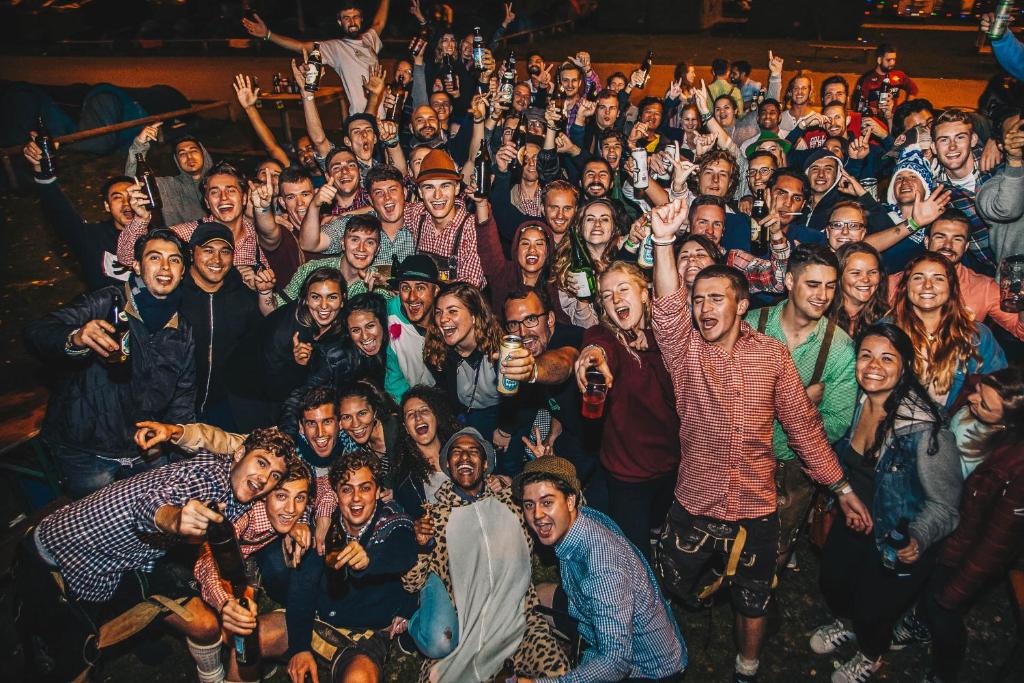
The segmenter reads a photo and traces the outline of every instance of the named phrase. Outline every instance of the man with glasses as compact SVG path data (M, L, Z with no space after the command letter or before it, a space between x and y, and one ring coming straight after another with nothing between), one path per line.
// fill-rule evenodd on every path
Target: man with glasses
M863 240L867 233L867 225L865 219L865 211L856 201L846 200L838 203L834 207L825 228L825 232L829 247L835 252L845 244Z
M740 201L739 208L742 213L751 214L753 201L759 191L766 191L769 182L778 167L778 162L770 152L764 151L755 151L749 157L745 174L748 192Z
M579 397L572 371L582 345L583 330L575 326L556 322L554 313L543 289L523 286L511 292L504 301L505 332L522 338L523 346L502 359L502 371L507 377L520 381L519 390L515 395L502 401L502 412L495 440L499 447L498 471L503 474L514 475L521 471L524 461L531 452L535 455L555 452L576 464L584 481L592 474L596 461L591 455L586 455L582 447L582 427Z

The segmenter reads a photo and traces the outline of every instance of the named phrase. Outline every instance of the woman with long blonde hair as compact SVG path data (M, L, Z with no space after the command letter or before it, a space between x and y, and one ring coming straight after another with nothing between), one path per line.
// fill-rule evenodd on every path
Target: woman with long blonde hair
M903 277L894 296L892 319L910 338L915 349L914 372L930 395L939 405L949 408L955 402L968 374L993 372L1007 366L1005 354L987 326L974 320L972 315L964 306L960 297L959 283L953 263L937 252L925 252L912 259L906 266Z
M604 377L609 389L602 418L599 460L606 478L609 501L608 513L644 555L650 557L650 530L664 520L672 500L680 454L678 436L679 424L671 380L651 328L651 294L645 274L634 264L617 261L609 265L598 278L598 296L601 306L601 324L589 328L584 335L584 347L576 364L577 382L583 391L587 382L586 371L596 368Z
M466 426L475 427L487 440L491 439L497 425L499 397L497 390L497 358L502 334L501 327L480 291L474 285L454 281L441 290L436 299L434 314L429 321L424 344L424 360L438 378L437 386L443 390L454 406L458 420Z
M595 276L599 275L611 262L618 247L618 238L620 234L619 214L611 200L601 198L590 201L576 212L567 232L567 239L562 239L556 250L550 278L558 289L558 303L573 324L586 328L598 323L596 292L593 297L580 297L576 284L569 272L572 258L572 237L574 233L578 236L594 265Z

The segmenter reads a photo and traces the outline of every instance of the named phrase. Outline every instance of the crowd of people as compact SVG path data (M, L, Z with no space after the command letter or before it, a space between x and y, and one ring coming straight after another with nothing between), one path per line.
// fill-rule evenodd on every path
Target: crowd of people
M568 57L497 50L514 9L491 36L454 34L444 17L409 7L421 26L407 57L385 69L377 58L391 3L381 0L373 17L346 1L336 16L342 37L313 43L278 35L254 13L242 21L248 33L291 50L307 130L291 148L280 144L261 116L258 87L244 74L232 83L240 105L268 153L248 175L189 135L168 141L179 173L155 179L159 202L136 166L160 135L158 123L142 129L129 150L125 173L102 184L106 221L85 223L61 187L80 180L49 172L50 144L26 143L44 216L76 255L89 292L26 327L27 343L63 376L49 400L41 435L72 502L43 518L22 543L15 575L21 603L18 622L33 680L70 681L96 663L104 647L158 618L185 637L201 682L256 680L276 659L294 681L379 681L393 647L422 659L420 681L677 681L687 667L687 617L717 598L731 601L737 648L733 681L755 682L777 585L799 562L793 548L804 530L821 551L819 586L833 621L799 625L817 656L852 650L830 676L834 683L863 683L879 670L889 649L931 646L930 667L914 674L933 683L958 681L968 643L964 618L980 595L1020 561L1024 542L1024 374L1018 362L1024 328L1021 274L1009 267L1024 260L1024 103L994 94L979 113L933 106L897 66L897 49L879 45L876 66L856 82L798 71L784 82L784 56L769 52L767 84L753 82L749 62L715 59L706 75L680 63L664 96L651 93L649 62L630 73L597 73L586 51ZM314 92L324 65L340 75L347 113L340 131L325 131ZM224 526L247 567L241 591L226 565ZM993 46L1013 74L1024 49L1009 32ZM534 583L536 558L558 567L559 583ZM284 609L258 611L261 594Z

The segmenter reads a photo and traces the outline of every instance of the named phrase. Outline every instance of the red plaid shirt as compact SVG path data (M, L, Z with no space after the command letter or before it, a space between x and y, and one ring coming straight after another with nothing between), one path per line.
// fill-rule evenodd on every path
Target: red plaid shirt
M454 218L443 232L438 232L430 215L427 211L423 202L407 203L404 212L404 226L412 231L416 252L433 254L439 256L452 256L456 234L461 224L463 226L458 249L456 279L482 288L486 285L477 245L475 216L468 213L461 201L457 201Z
M693 326L690 307L681 289L671 296L655 299L653 310L654 332L672 380L680 423L681 460L674 497L691 514L729 521L766 516L776 511L774 476L776 461L772 445L773 423L777 417L788 435L791 446L805 464L810 476L821 484L832 485L844 476L825 434L820 414L808 397L790 355L782 343L755 331L742 321L740 335L731 354L707 342Z
M251 266L256 264L258 253L260 263L269 268L269 264L262 251L258 249L258 238L254 224L247 218L243 218L242 223L244 230L244 236L234 247L234 266L242 265ZM137 240L148 232L149 220L144 220L137 216L123 230L118 238L117 247L117 260L128 268L134 263L134 247ZM201 222L211 222L216 220L211 214L198 221L192 221L172 226L169 228L187 244L193 233Z
M750 292L755 293L763 292L784 293L785 289L784 279L790 254L790 244L787 239L783 247L777 249L773 247L770 254L770 259L759 258L743 250L733 249L727 252L726 261L728 265L743 271L747 278Z
M277 538L279 534L271 527L264 500L259 500L249 510L234 522L235 531L243 558L248 557ZM225 588L208 543L204 543L199 557L194 567L194 576L200 585L202 599L217 611L232 597Z

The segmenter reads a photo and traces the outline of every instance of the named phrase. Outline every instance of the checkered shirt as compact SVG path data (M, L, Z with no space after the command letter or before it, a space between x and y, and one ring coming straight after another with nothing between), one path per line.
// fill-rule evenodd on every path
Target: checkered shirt
M438 232L423 202L407 203L405 208L404 225L412 230L417 253L427 253L444 257L451 256L460 223L463 227L457 257L456 279L482 288L486 285L477 245L476 224L475 217L467 212L460 199L456 203L455 216L443 232Z
M270 524L265 501L260 499L246 513L234 521L235 532L243 559L247 558L280 536ZM194 567L194 575L200 585L202 600L219 611L231 596L226 589L208 543L204 543L202 549Z
M660 679L674 675L686 667L688 659L686 645L649 565L609 517L588 507L583 507L569 530L554 550L560 562L562 587L568 597L569 615L578 622L579 633L588 646L575 669L558 678L542 678L537 682L590 683L621 680L625 678Z
M269 267L268 261L258 246L258 238L254 224L247 218L242 218L244 233L243 239L234 245L234 266L244 265L251 266L257 264L257 255L262 266ZM136 216L122 231L117 240L117 259L123 266L130 267L134 262L134 247L137 240L148 232L150 221ZM172 226L169 228L187 244L193 233L200 223L217 221L211 214L198 221L192 221Z
M995 174L991 172L980 172L975 185L975 192L969 192L953 184L944 168L941 168L935 178L937 182L945 184L951 191L950 205L963 212L969 220L969 233L966 257L968 266L984 275L995 276L998 265L990 245L990 227L978 213L976 205L977 191ZM975 167L980 169L982 147L972 149L972 154Z
M38 528L39 539L45 551L55 559L71 596L84 601L104 602L113 596L124 573L134 570L151 571L155 561L180 539L163 532L155 526L155 514L164 505L183 506L190 500L227 504L226 515L233 522L248 510L250 505L236 502L230 484L230 460L222 456L202 454L190 459L166 465L111 484L54 512L41 521Z
M707 342L693 326L690 306L681 289L670 296L656 298L653 308L653 329L673 383L677 412L680 418L681 459L675 494L676 499L690 514L730 521L760 517L776 512L774 476L773 425L776 417L789 437L790 445L801 459L814 481L831 486L844 476L827 439L820 414L807 395L788 350L781 342L756 332L744 321L731 354Z
M743 250L733 249L728 251L726 264L744 272L748 282L750 293L762 292L783 293L785 289L784 279L791 250L788 239L783 246L777 249L773 246L770 251L770 259L759 258Z

